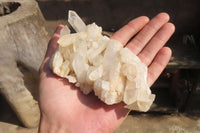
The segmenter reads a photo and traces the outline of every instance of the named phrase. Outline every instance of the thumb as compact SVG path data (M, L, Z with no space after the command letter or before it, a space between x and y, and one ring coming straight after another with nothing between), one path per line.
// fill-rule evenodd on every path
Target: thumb
M53 35L48 44L48 47L46 53L45 58L50 57L54 54L59 44L57 42L60 37L60 33L61 29L65 26L63 25L59 25L56 29Z
M45 71L43 70L46 69L47 71L48 67L48 64L49 60L51 57L55 52L59 44L57 42L60 37L60 33L61 29L65 26L63 25L59 25L56 29L53 35L48 44L47 50L45 56L45 57L42 64L41 65L39 71L40 74Z

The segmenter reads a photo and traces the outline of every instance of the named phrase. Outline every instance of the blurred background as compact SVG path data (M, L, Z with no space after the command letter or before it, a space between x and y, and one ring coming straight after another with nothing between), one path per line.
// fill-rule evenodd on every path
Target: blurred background
M13 3L6 7L5 1L0 0L0 24L6 21L4 25L9 24L9 19L15 19L15 17L8 19L8 16L14 14L14 13L26 17L23 7L33 12L32 17L24 18L27 22L18 20L11 23L16 26L15 23L24 23L23 26L32 23L35 28L35 34L30 34L28 37L36 36L37 31L46 33L35 38L42 42L41 45L45 46L48 41L56 28L60 24L67 25L68 10L75 10L87 25L93 22L102 27L109 35L116 31L132 19L141 16L147 16L150 18L161 12L167 12L170 16L170 22L174 23L176 27L176 31L172 37L167 43L167 46L171 48L173 53L172 57L167 67L157 81L151 88L152 92L156 95L156 100L149 112L143 113L132 111L124 122L115 132L118 133L130 133L134 132L139 133L153 132L174 133L195 133L200 132L200 86L199 82L200 70L200 10L200 0L140 0L35 0L15 0L15 4L10 0L6 1L8 2ZM0 132L5 131L5 127L10 132L37 132L37 127L31 128L24 126L22 119L11 106L4 93L0 93ZM37 61L35 67L31 68L29 63L22 57L24 59L17 59L17 66L24 78L23 79L25 88L29 90L33 96L33 98L37 103L37 88L38 80L36 72L39 65ZM20 36L24 36L23 32L22 34L18 34L16 38L20 44ZM42 52L45 52L45 48L42 48L40 58L43 56ZM0 32L4 30L6 26L2 26ZM31 55L37 54L33 49ZM30 8L33 3L34 10ZM23 49L25 46L18 45ZM44 29L41 31L40 26ZM12 36L16 36L13 32ZM30 55L27 59L31 59ZM22 30L27 30L27 27Z

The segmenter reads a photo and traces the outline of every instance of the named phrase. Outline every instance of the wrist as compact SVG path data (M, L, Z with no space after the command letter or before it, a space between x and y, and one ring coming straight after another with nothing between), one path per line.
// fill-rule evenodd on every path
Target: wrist
M41 118L39 126L39 130L38 133L69 133L69 131L67 131L67 129L66 124L59 122L53 121L53 122L46 120L48 119L42 118Z
M107 127L108 126L103 126L103 129L100 125L102 124L98 124L94 122L92 123L87 123L87 120L86 123L79 123L78 119L75 119L75 121L71 121L69 122L68 120L58 119L54 117L53 118L45 117L45 115L41 115L41 117L39 127L38 133L81 133L110 133L114 131L115 129Z

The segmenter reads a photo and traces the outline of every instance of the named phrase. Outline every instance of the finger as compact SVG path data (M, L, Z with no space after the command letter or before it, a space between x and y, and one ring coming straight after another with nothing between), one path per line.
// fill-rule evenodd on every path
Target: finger
M137 55L138 55L145 46L154 35L163 25L169 21L169 15L166 13L160 13L151 20L139 33L130 43L129 42L127 46L130 50L131 48L131 51Z
M115 33L114 34L111 38L112 39L118 40L119 41L124 45L138 32L149 22L149 18L145 16L140 16L142 17L139 17L135 19L134 19L131 21L126 25L119 30Z
M150 87L156 80L164 69L169 61L171 56L171 52L172 53L170 48L166 47L162 47L164 48L160 49L156 56L151 64L148 68L148 83Z
M171 23L166 23L155 35L145 47L138 55L138 56L142 61L147 66L151 63L154 58L159 50L162 48L169 39L174 32L175 30L175 26Z
M61 25L59 25L56 29L53 35L48 44L47 50L45 56L45 57L39 69L39 73L41 74L44 70L44 67L49 65L46 64L48 64L47 62L52 55L53 55L53 52L54 54L58 46L57 40L58 41L61 29L65 26ZM49 58L47 58L48 56Z
M59 25L56 29L53 35L48 44L48 47L46 52L45 59L47 57L51 57L53 54L53 52L54 54L58 46L58 43L57 42L60 36L60 33L61 29L65 26L63 25Z

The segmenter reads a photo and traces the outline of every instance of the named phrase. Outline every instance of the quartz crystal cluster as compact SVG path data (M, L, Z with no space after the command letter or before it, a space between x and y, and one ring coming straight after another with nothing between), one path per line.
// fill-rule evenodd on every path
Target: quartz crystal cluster
M65 26L61 32L61 36L59 40L58 39L59 46L57 50L53 56L50 62L50 66L54 73L61 77L68 79L68 81L75 84L84 94L88 94L92 91L94 91L94 94L105 103L109 105L124 102L127 108L134 110L143 111L148 111L153 101L154 101L155 95L151 94L151 91L147 83L147 67L142 63L138 57L131 52L128 48L124 48L122 44L118 41L114 40L102 35L102 28L98 26L94 23L93 24L85 25L78 15L73 11L69 11L69 16L68 21L73 28L77 32L71 34L69 29Z

